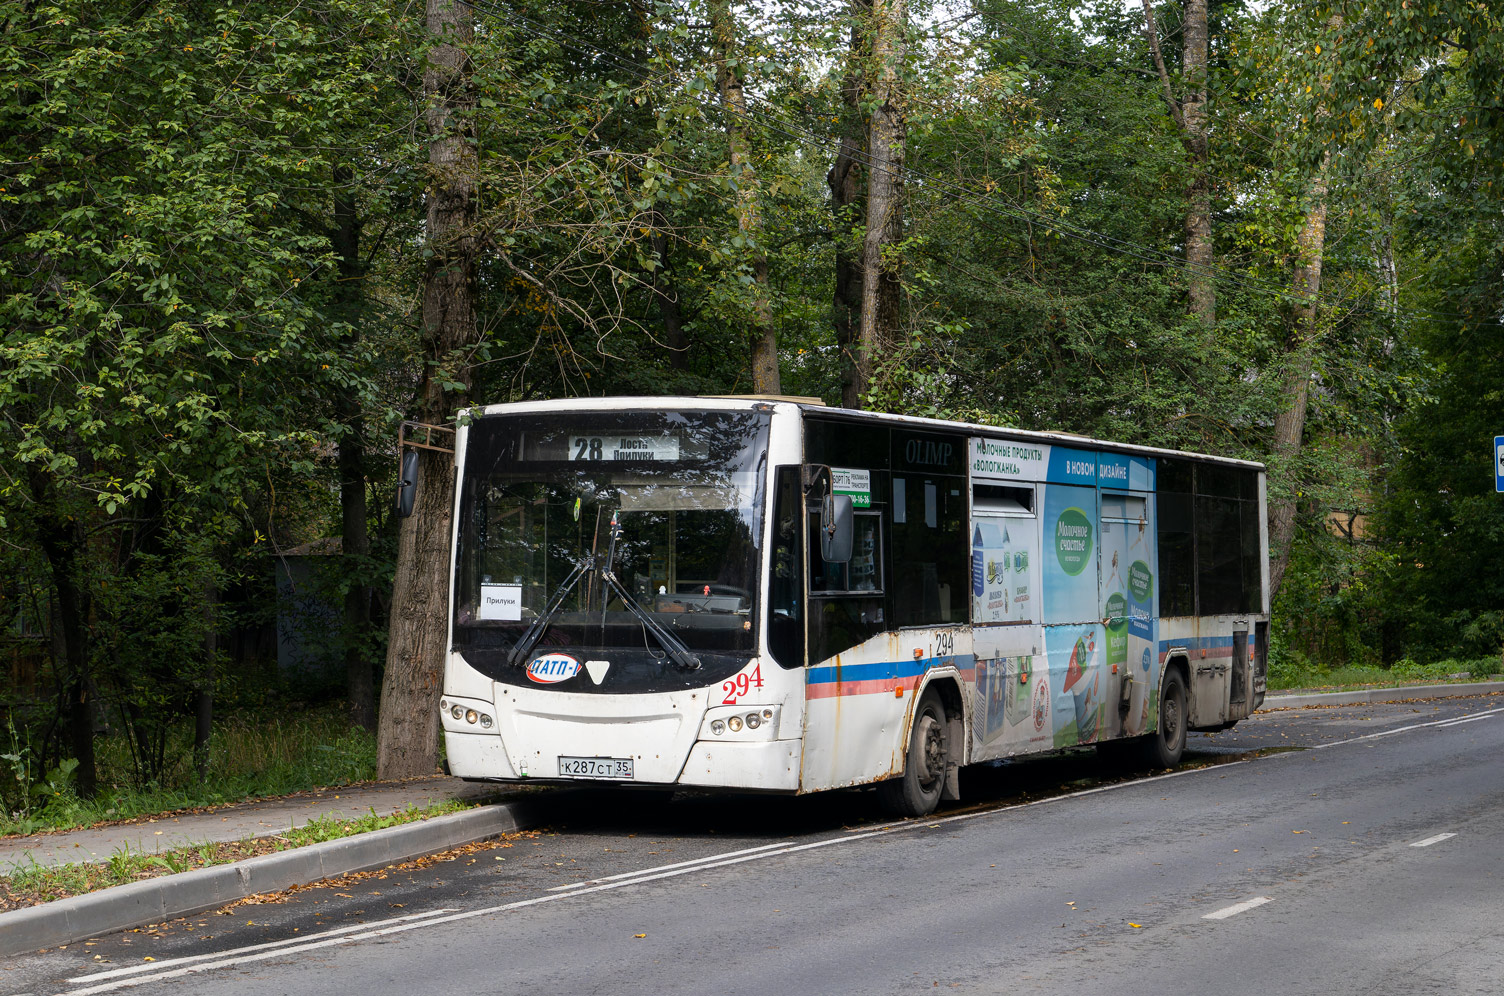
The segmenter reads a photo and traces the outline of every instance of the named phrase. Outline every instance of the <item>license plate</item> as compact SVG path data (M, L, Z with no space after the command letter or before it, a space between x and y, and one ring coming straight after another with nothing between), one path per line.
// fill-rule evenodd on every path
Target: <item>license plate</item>
M634 779L633 759L627 758L558 756L558 771L561 776L585 778L620 779Z

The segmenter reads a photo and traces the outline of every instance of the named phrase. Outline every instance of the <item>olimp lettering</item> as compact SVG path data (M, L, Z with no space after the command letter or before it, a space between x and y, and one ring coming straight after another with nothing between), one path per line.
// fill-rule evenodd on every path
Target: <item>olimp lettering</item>
M953 450L952 444L923 440L909 440L905 447L905 458L909 463L936 466L946 466L951 462Z

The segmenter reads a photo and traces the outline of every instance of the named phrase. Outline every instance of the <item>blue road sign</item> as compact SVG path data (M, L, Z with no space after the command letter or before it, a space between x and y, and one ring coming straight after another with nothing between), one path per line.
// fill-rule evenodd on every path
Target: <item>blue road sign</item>
M1504 436L1494 436L1496 483L1496 492L1504 492Z

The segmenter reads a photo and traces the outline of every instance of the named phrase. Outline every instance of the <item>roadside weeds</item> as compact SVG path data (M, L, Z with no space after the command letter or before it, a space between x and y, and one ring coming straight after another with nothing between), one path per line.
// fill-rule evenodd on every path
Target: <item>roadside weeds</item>
M129 883L315 844L476 808L483 802L451 800L425 807L412 806L386 816L373 812L355 819L324 817L275 835L222 842L208 842L156 853L118 849L107 861L49 866L37 864L0 876L0 913Z

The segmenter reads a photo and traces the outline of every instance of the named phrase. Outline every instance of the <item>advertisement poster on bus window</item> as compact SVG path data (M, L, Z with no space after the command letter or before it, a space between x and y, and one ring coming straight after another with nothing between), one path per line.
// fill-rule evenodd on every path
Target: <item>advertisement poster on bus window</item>
M1050 484L1043 488L1042 547L1039 558L1042 562L1043 621L1047 624L1088 623L1098 619L1098 531L1097 494L1094 488Z
M971 569L973 622L979 624L1019 623L1037 621L1038 585L1036 574L1039 562L1037 520L1033 518L978 514L973 518Z
M1099 521L1096 488L1049 483L1044 487L1041 551L1046 653L1052 691L1052 721L1054 746L1096 742L1103 713L1102 705L1109 691L1103 677L1104 631L1099 621ZM1052 474L1056 473L1057 456L1063 451L1051 453ZM1084 477L1086 464L1078 460Z
M1155 646L1154 591L1155 582L1154 465L1150 459L1104 454L1099 463L1099 475L1140 491L1123 493L1104 490L1100 497L1100 577L1101 617L1104 623L1104 666L1108 674L1121 675L1128 684L1126 714L1110 709L1104 719L1103 736L1138 735L1149 730L1153 721L1153 688L1157 688L1159 669Z

